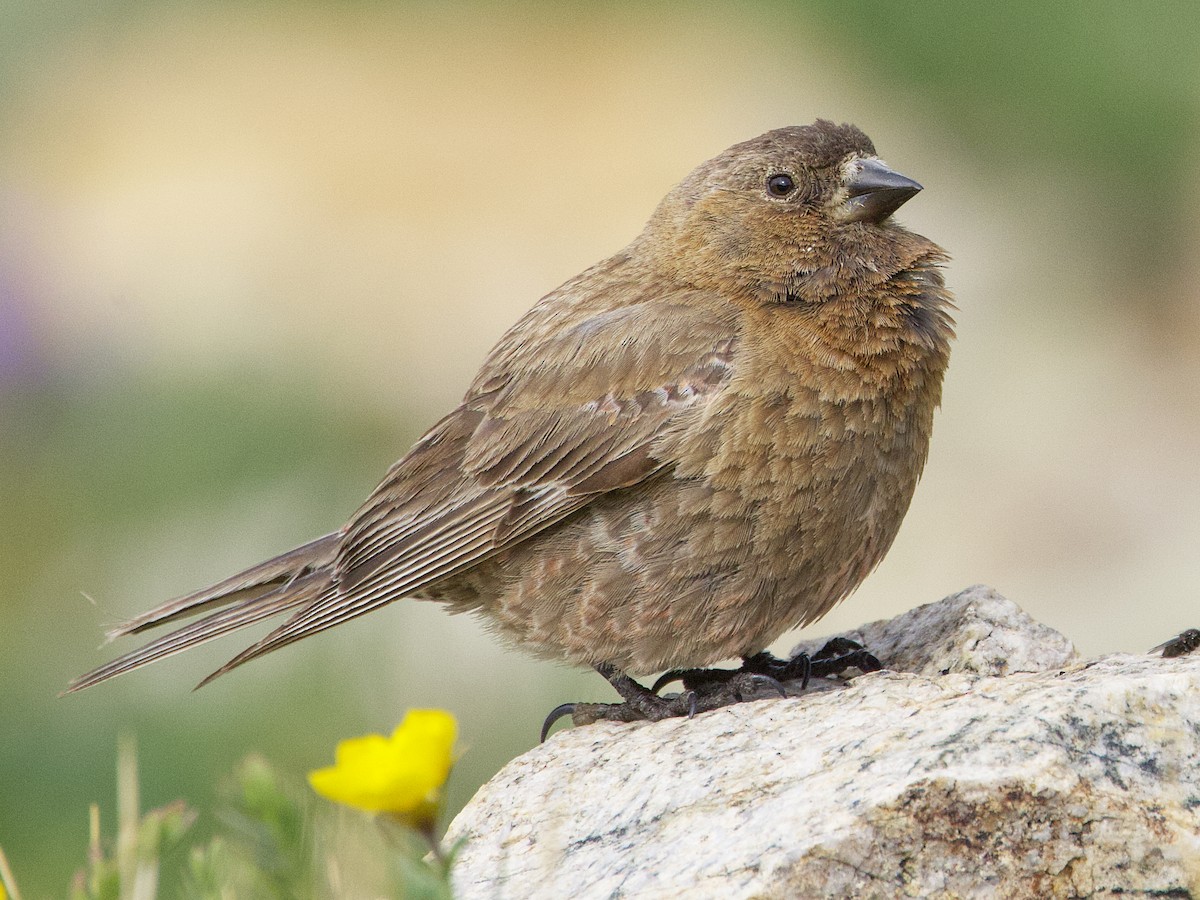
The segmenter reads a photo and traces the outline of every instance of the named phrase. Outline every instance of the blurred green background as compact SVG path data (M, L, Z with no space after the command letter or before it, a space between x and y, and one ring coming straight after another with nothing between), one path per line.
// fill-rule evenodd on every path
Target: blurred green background
M295 774L327 762L339 737L392 727L407 706L444 706L459 715L467 751L453 781L457 806L502 764L534 743L542 716L559 701L608 697L599 677L532 661L493 642L477 623L404 603L277 654L193 694L189 687L250 639L223 641L78 696L54 698L69 679L112 655L96 649L104 625L337 527L420 432L456 401L491 342L541 294L631 239L666 189L700 161L765 129L825 116L863 126L888 162L927 186L900 219L949 248L961 326L927 474L893 553L864 587L812 631L826 634L987 581L1089 652L1141 651L1196 622L1200 571L1199 382L1200 122L1200 7L1195 4L817 2L513 4L98 2L85 5L8 0L0 6L0 728L0 836L27 898L60 897L85 854L89 802L112 811L117 733L138 735L146 804L182 797L204 810L220 778L253 749Z

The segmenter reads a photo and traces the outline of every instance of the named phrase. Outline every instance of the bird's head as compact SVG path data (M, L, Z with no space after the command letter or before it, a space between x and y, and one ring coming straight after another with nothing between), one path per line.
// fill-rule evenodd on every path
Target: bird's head
M638 243L675 277L702 288L749 291L762 299L816 301L881 281L910 264L914 245L928 246L928 242L902 229L889 217L922 187L889 167L877 157L871 140L856 127L819 120L812 125L781 128L736 145L698 167L664 198Z

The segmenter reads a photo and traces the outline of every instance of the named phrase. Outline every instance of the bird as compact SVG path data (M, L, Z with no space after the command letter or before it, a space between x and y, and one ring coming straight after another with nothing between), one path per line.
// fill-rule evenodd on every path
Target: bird
M402 599L439 602L452 613L475 613L501 639L540 658L595 668L625 701L588 707L592 715L625 721L695 714L697 701L662 698L634 678L667 670L698 669L741 656L747 666L786 630L814 622L854 590L881 561L896 536L926 461L954 331L952 295L944 283L945 250L896 222L892 214L923 187L885 164L859 127L820 120L775 129L731 147L700 165L668 192L632 243L544 296L494 345L459 405L421 436L343 527L212 585L162 604L111 629L110 640L196 616L180 627L73 680L64 693L81 690L267 618L288 614L278 626L203 680L198 687L246 662Z

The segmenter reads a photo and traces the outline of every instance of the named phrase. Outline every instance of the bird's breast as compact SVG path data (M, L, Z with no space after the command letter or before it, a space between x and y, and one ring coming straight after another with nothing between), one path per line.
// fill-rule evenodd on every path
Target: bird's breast
M696 509L697 520L739 522L741 580L759 585L758 595L772 598L770 616L794 624L815 620L849 592L877 565L891 544L909 504L927 455L934 411L939 400L945 355L904 346L856 358L810 341L751 341L761 352L753 359L739 357L735 375L679 444L675 475L704 484L704 510Z

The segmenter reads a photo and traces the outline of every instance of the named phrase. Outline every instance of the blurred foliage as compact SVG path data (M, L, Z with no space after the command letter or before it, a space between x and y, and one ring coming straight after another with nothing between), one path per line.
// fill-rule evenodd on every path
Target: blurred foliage
M222 881L230 870L242 872L238 880L244 884L234 892L238 896L293 898L297 900L313 896L313 855L305 840L307 799L294 784L284 783L261 756L252 756L244 760L237 772L222 785L216 818L226 839L216 838L209 846L193 850L189 868L198 896L221 896Z
M8 385L0 393L0 457L5 463L0 482L0 565L29 576L45 570L49 557L62 551L59 543L45 541L46 534L55 534L59 542L110 531L199 501L219 503L236 496L246 484L310 470L309 498L316 507L357 495L380 474L380 460L390 458L402 441L384 415L331 415L308 398L321 395L318 386L295 381L280 373L228 373L228 380L171 381L165 378L143 379L130 372L110 378ZM359 481L355 488L345 490L349 479Z
M69 894L71 900L124 900L128 898L152 900L158 890L161 857L174 850L193 824L196 814L180 801L148 812L121 824L115 850L106 852L99 829L99 809L93 805L92 812L93 827L86 868L77 873Z
M122 740L118 755L117 833L109 838L102 832L100 807L91 806L86 866L78 870L66 895L73 900L154 900L159 897L223 900L231 897L267 900L314 900L347 896L389 896L417 900L450 900L449 876L454 854L435 860L426 860L430 845L393 819L386 827L348 829L330 820L328 807L315 804L298 780L277 774L262 757L249 756L221 786L218 804L209 824L214 835L193 827L199 816L180 800L141 814L136 757L131 740ZM366 852L383 865L363 868L346 856L347 843L342 838L345 832L352 831L353 852ZM1 871L0 900L6 884L15 898L18 882L6 864Z
M6 574L4 629L0 629L0 721L0 769L4 770L0 841L25 864L24 883L45 889L69 863L65 851L70 844L65 805L102 790L108 768L96 746L111 740L116 723L94 721L106 709L102 695L80 704L52 699L68 673L57 659L50 667L46 648L77 640L94 645L94 624L79 615L78 589L112 584L119 576L128 540L158 523L233 504L240 494L281 481L302 484L304 495L288 508L273 510L293 536L319 533L349 513L412 434L398 434L395 420L364 409L334 411L319 401L321 386L295 382L278 373L182 382L149 381L128 373L110 378L0 386L0 566ZM121 727L137 728L155 758L171 758L187 746L189 767L166 772L151 769L145 774L155 794L208 800L211 767L225 765L230 749L215 741L204 721L185 716L167 724L156 712L134 708L122 715ZM353 728L350 710L335 698L337 678L319 668L265 710L228 710L225 728L259 731L266 749L281 750L270 731L300 708L327 708L326 724Z

